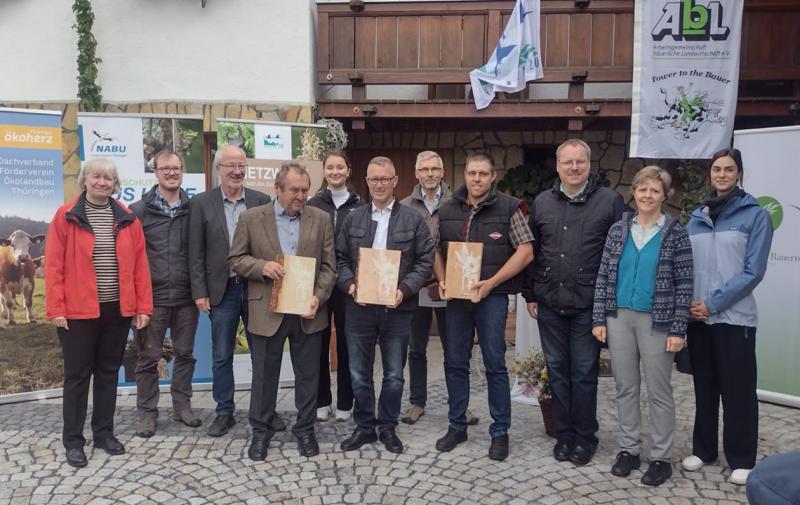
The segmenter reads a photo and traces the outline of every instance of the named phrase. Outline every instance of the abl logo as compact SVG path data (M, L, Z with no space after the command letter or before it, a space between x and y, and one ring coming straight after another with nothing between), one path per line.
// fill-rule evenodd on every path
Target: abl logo
M654 41L661 41L667 36L671 36L675 41L688 40L693 41L726 40L730 33L730 28L722 24L723 16L723 7L719 1L710 1L707 6L695 5L695 0L682 0L678 2L669 2L664 5L662 14L651 33Z

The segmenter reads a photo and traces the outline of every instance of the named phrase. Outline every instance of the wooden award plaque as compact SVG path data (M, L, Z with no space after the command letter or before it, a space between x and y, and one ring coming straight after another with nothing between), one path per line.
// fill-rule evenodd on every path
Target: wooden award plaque
M395 304L398 283L401 252L396 250L362 248L359 251L358 263L356 277L356 302L363 304L372 304L388 306Z
M285 275L274 282L271 299L270 308L273 312L287 314L303 315L310 312L314 290L316 266L316 258L297 256L291 256L279 254L276 259L286 270Z
M477 289L473 288L474 284L480 280L483 244L474 242L448 242L448 248L445 277L446 294L448 298L470 299L477 293Z

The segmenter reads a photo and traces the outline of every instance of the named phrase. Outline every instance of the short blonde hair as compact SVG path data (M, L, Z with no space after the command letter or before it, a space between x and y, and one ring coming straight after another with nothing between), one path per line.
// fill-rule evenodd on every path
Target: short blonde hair
M656 165L650 165L639 170L634 176L631 185L631 194L633 194L638 186L642 184L647 179L658 179L662 184L663 191L665 198L669 198L673 193L671 186L671 176L667 171Z
M121 189L117 168L113 161L111 159L102 157L90 158L86 163L85 163L80 172L78 178L78 186L81 191L86 191L86 179L91 172L103 172L111 175L114 181L112 193L119 193Z

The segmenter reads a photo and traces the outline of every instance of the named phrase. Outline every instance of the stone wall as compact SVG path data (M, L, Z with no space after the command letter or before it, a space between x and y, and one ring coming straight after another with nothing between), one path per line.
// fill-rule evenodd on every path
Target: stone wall
M647 164L659 164L673 174L673 189L679 189L677 163L673 160L647 160L639 158L627 158L630 130L590 130L579 132L559 131L456 132L450 131L382 132L351 132L349 149L403 148L424 149L454 149L454 185L463 184L463 171L467 153L476 150L489 151L497 163L499 179L503 177L507 170L524 164L524 152L526 148L550 148L555 152L556 147L568 138L576 137L584 140L591 147L592 169L602 171L610 183L610 187L619 192L627 202L632 202L630 184L635 173ZM676 211L678 207L678 190L668 202L669 210Z
M155 102L151 103L112 103L104 104L101 112L114 113L193 115L203 115L203 131L215 131L217 118L309 123L313 121L312 107L307 105L291 105L187 102ZM65 202L71 199L78 194L77 177L80 170L80 162L78 150L79 144L77 133L78 102L70 103L0 103L0 107L62 111L62 143Z

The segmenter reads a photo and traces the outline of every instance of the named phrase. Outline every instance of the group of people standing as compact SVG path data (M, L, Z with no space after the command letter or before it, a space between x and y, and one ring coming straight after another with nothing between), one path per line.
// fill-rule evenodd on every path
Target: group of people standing
M201 423L191 409L194 335L200 310L211 319L213 395L217 410L207 434L222 437L235 423L233 356L240 320L251 352L253 370L249 417L252 433L248 454L252 460L265 460L271 436L287 427L276 411L281 360L287 339L295 377L296 420L291 428L302 456L318 455L315 421L354 419L355 431L340 444L345 452L379 440L390 453L405 450L396 430L399 419L412 425L424 414L427 398L427 345L434 312L443 348L448 400L448 431L435 443L439 451L451 451L467 439L467 426L478 421L469 411L469 364L475 334L484 360L491 418L489 458L502 461L508 457L511 408L504 333L510 295L522 292L538 325L553 391L557 438L554 459L586 465L596 452L598 361L601 343L609 346L617 391L621 448L611 472L625 477L641 465L639 367L643 366L651 412L651 463L641 482L656 486L670 477L675 411L670 380L673 356L688 340L693 365L697 404L692 455L683 460L684 469L695 470L717 458L717 420L720 396L725 408L724 450L736 483L754 465L757 430L754 287L764 275L772 231L768 216L738 185L744 168L736 149L715 154L710 171L712 193L686 228L664 213L661 206L670 193L670 174L657 167L645 167L632 180L636 212L623 214L624 200L590 172L591 148L580 139L569 139L556 152L558 180L527 209L524 202L497 191L495 162L487 153L471 153L465 161L464 186L452 192L443 180L445 166L435 151L419 153L414 170L418 183L402 203L395 198L398 176L391 159L380 156L369 161L366 176L369 198L363 201L351 186L352 164L343 152L328 152L323 161L324 183L318 194L309 199L310 177L301 162L285 161L275 180L275 199L243 186L247 165L244 151L231 145L218 149L213 162L220 186L190 198L182 188L183 161L174 151L162 151L153 158L157 185L129 210L111 197L120 184L111 160L90 159L79 174L80 196L57 211L46 244L47 317L57 326L64 357L64 441L69 465L86 466L84 430L90 377L94 377L93 433L95 446L117 455L126 450L112 433L117 377L131 323L138 342L136 435L154 436L158 417L158 364L167 328L175 350L171 391L174 419L196 429ZM356 280L360 247L400 250L399 278L393 305L359 304ZM293 316L268 310L275 283L287 274L278 255L315 257L314 287L307 314ZM449 242L482 242L480 277L472 300L449 299L445 267ZM336 328L337 396L334 409L328 356L332 325ZM373 375L376 345L380 347L383 375L377 406ZM401 417L405 361L409 360L410 406ZM445 308L419 304L420 293L433 301L448 300Z

